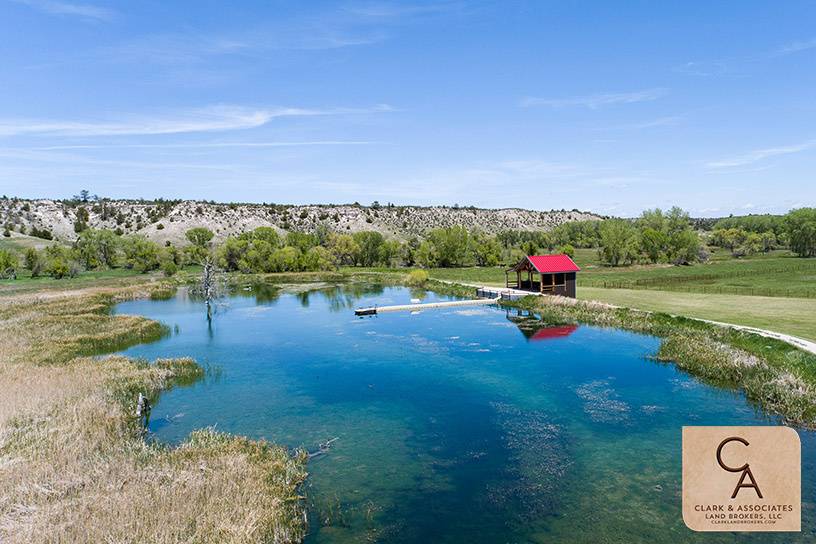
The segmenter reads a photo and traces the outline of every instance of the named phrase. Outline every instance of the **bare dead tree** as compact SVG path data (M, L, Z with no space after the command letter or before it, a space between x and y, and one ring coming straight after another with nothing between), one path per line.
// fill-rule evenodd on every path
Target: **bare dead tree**
M207 256L202 264L201 289L202 294L208 307L210 306L212 301L217 298L216 269L213 259L209 256Z

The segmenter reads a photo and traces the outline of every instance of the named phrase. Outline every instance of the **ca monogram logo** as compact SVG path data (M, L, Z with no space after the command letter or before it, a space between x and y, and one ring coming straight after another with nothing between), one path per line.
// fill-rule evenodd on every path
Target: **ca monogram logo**
M739 492L743 488L750 488L754 490L761 500L763 496L750 468L749 462L739 467L735 468L726 465L722 458L722 453L725 446L732 442L738 442L746 446L750 445L748 441L740 437L733 436L725 439L720 443L716 451L716 456L718 464L725 470L729 472L737 473L741 472L742 474L731 496L732 499L736 498ZM745 483L746 477L750 483Z

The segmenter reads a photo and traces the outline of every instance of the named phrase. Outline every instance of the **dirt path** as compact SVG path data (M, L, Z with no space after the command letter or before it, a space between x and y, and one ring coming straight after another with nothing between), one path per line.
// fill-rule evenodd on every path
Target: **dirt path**
M764 329L721 322L703 319L693 318L701 321L738 330L749 332L758 335L783 341L810 353L816 354L816 342L811 341L794 336L780 333Z

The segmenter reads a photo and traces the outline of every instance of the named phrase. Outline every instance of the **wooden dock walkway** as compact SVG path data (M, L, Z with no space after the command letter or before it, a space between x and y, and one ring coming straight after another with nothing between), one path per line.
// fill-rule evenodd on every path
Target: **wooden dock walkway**
M475 291L476 299L470 300L462 300L435 302L424 304L417 303L413 304L361 308L355 309L355 315L359 316L374 315L381 313L403 311L418 311L426 309L494 304L504 300L517 300L529 295L540 296L540 293L508 288L481 286L475 286Z
M423 304L418 303L414 304L395 305L364 308L359 308L355 310L355 315L359 316L372 315L389 312L408 311L417 311L430 309L465 306L487 305L497 303L500 298L480 298L472 300L463 300L434 302Z

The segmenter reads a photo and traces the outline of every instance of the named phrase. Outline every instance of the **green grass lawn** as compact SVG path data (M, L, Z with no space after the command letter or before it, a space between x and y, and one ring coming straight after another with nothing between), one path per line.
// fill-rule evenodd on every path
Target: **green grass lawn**
M33 247L39 250L58 242L30 236L14 232L12 232L10 237L0 236L0 249L6 249L21 253L28 248Z
M609 289L590 287L579 287L577 293L579 299L594 300L627 307L673 314L756 327L793 335L816 341L816 299L753 296L721 294L684 293L665 291L618 289Z
M804 259L795 257L786 252L778 251L749 258L737 259L720 255L708 263L689 266L655 265L640 265L614 268L600 265L597 259L596 250L584 249L577 252L575 259L582 270L578 275L578 287L591 287L688 292L692 293L805 298L816 298L816 259ZM430 269L430 276L437 279L494 285L505 285L504 267L469 267L457 269Z
M725 258L712 259L709 263L690 266L651 265L613 268L607 267L586 267L579 276L579 286L631 289L650 289L712 294L732 294L758 296L816 298L816 259L804 259L793 256L786 252L773 252L766 255L743 259Z
M22 294L44 289L75 289L87 287L118 286L127 284L127 280L142 281L142 278L150 276L129 269L117 268L106 270L98 270L83 272L73 278L56 279L46 276L31 278L27 270L23 270L15 280L0 280L0 296ZM152 276L159 276L160 272L152 272Z

